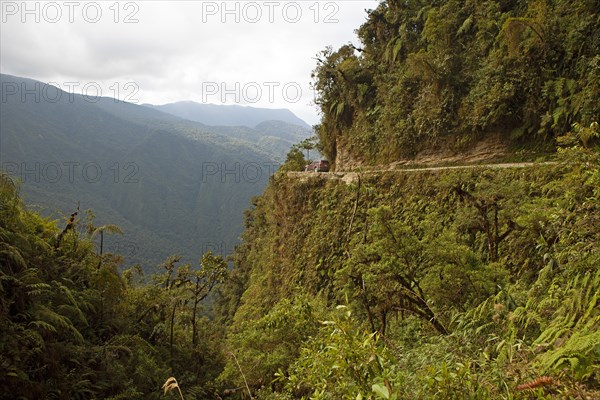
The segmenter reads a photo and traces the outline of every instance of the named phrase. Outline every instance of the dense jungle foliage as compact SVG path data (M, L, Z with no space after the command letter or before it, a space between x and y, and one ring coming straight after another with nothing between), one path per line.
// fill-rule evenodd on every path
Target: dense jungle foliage
M463 148L487 135L497 135L514 144L535 143L539 148L566 132L575 121L587 127L600 116L600 24L598 1L594 0L569 1L565 0L435 0L387 0L368 13L367 21L356 31L362 43L359 48L349 44L338 49L328 48L318 55L318 64L312 76L322 117L318 131L323 153L333 161L341 150L363 163L382 164L413 155L420 150L437 146Z
M112 225L94 226L91 212L82 218L74 212L63 229L58 229L55 222L44 219L24 207L18 195L16 186L8 176L2 174L0 182L0 399L157 399L162 397L159 388L170 374L175 374L186 382L189 393L204 394L211 389L205 383L218 374L221 357L213 344L214 325L210 325L201 303L215 285L225 279L227 267L222 257L206 253L200 261L200 267L177 266L178 257L171 257L159 268L163 271L141 281L142 268L135 267L119 273L122 256L102 253L102 236L119 231Z
M311 173L302 180L280 172L247 214L244 241L234 254L234 268L227 273L226 261L207 252L196 267L177 264L177 257L169 257L154 276L142 277L138 267L119 272L120 255L102 253L102 236L119 233L117 226L93 226L93 214L71 216L62 228L23 207L13 182L3 174L0 197L0 397L8 399L147 399L162 398L161 383L175 375L185 399L242 398L270 399L561 398L596 399L600 392L600 151L576 146L560 150L557 163L525 168L445 170L364 175L350 184ZM209 308L201 303L214 287L219 291ZM165 395L176 398L180 395L173 389Z
M600 152L577 147L559 151L557 164L540 164L531 168L447 170L364 175L353 183L313 176L301 179L280 174L272 183L248 215L244 242L236 254L236 267L221 290L220 313L229 327L226 350L236 354L239 365L229 361L219 379L233 387L247 384L256 398L281 399L378 399L597 398L600 394Z
M103 248L104 238L121 232L115 225L95 226L93 213L78 210L63 222L44 219L23 204L12 178L0 174L0 398L13 399L363 399L600 399L600 105L600 40L597 1L389 1L370 12L359 32L364 48L326 49L314 75L323 117L319 132L321 150L331 158L342 147L358 160L388 162L426 147L451 142L460 147L494 131L543 146L559 146L553 161L513 169L485 167L340 175L287 173L305 165L302 143L291 149L286 162L246 213L243 240L229 260L206 252L196 265L181 265L177 256L169 257L150 277Z

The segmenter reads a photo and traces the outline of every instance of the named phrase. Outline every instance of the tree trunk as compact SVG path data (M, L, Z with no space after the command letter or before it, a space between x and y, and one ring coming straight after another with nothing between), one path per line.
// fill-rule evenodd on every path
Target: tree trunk
M100 231L100 255L102 258L103 252L103 231Z
M172 312L171 316L170 327L170 339L169 343L170 353L170 360L171 368L173 368L173 350L174 330L174 322L177 304L177 301L175 301Z
M196 288L196 289L194 293L194 303L192 317L192 340L193 348L195 348L197 343L197 331L196 322L197 306L199 302L198 299L199 291L198 293L199 287L199 280L197 277Z
M100 251L99 255L100 255L97 268L100 269L102 265L103 249L103 232L101 229L100 234Z

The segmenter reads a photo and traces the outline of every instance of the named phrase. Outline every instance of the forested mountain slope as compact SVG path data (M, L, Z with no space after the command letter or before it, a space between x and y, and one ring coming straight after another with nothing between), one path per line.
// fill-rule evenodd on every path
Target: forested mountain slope
M235 353L245 377L233 360L228 362L220 379L230 387L243 386L245 378L257 398L280 399L462 399L595 398L600 395L600 257L600 152L579 147L560 151L557 164L541 164L523 168L488 169L484 167L366 174L352 184L312 175L307 180L278 174L247 216L244 241L236 253L236 266L222 289L218 312L229 327L226 351Z
M287 109L269 109L229 105L202 104L187 101L161 105L152 105L146 104L145 106L185 119L203 124L206 130L223 135L232 139L244 141L254 145L278 161L282 162L290 148L295 144L314 135L311 127Z
M211 131L223 135L231 139L247 142L260 149L274 159L280 164L284 161L291 147L302 141L315 135L312 129L278 120L268 120L260 123L253 128L242 126L206 126Z
M535 0L472 1L442 0L436 1L388 0L368 13L367 21L358 29L361 46L346 45L338 49L329 48L320 53L314 74L317 102L323 114L319 134L324 153L342 169L347 165L388 163L413 156L424 149L451 148L459 151L488 136L498 137L515 146L531 145L543 149L577 122L587 127L600 116L600 24L597 1Z
M332 179L319 173L289 174L306 164L300 146L293 147L283 165L244 214L245 231L227 266L226 260L206 253L199 264L181 265L175 256L161 264L161 273L143 278L134 268L119 274L120 256L101 252L98 223L89 216L74 216L72 222L58 226L23 207L14 181L0 174L0 395L6 398L153 399L359 400L470 399L600 399L600 231L599 22L597 2L589 0L415 1L383 0L358 31L363 45L323 51L314 76L323 118L319 128L320 149L342 169L346 165L386 165L424 150L468 147L478 140L498 136L517 149L528 146L546 151L553 162L530 163L519 168L490 168L486 165L441 169L352 172L354 179ZM177 161L198 134L187 120L179 120L177 147L168 147L165 139L153 147L145 141L165 138L143 128L136 136L145 155L166 150ZM111 112L143 120L142 110L117 108ZM166 229L178 229L187 213L180 213ZM179 163L169 174L193 176ZM212 289L214 297L207 308L201 303ZM173 182L193 190L191 180Z
M1 78L3 99L0 109L0 157L3 169L15 178L23 181L21 188L28 203L39 206L44 213L71 214L80 204L81 210L92 209L98 217L98 224L116 224L124 230L125 236L107 235L107 249L125 254L128 262L141 262L145 267L153 268L172 254L179 254L189 261L195 260L206 250L231 251L242 230L242 214L252 196L259 194L277 166L274 157L248 142L212 132L206 126L148 108L107 98L87 99L80 95L57 91L40 82L2 74Z
M210 325L200 302L226 274L227 265L221 257L208 253L192 265L177 265L177 258L171 258L164 263L157 274L145 277L139 266L119 273L123 258L106 250L102 254L100 232L107 229L88 215L75 215L60 226L27 209L18 194L18 185L8 176L0 172L0 399L159 399L164 397L159 387L170 374L175 374L186 383L187 394L192 390L201 398L214 398L210 383L221 368L218 347L210 343L215 339L216 328Z
M334 161L338 170L372 165L383 166L409 158L420 152L453 149L459 153L479 142L497 137L512 152L532 148L550 155L556 162L532 164L522 168L486 168L392 171L376 168L353 179L333 179L318 175L286 174L302 163L294 152L247 215L243 242L235 253L235 267L220 291L217 313L227 326L226 353L233 353L219 379L227 387L242 387L259 399L588 399L600 397L600 223L600 127L600 20L596 1L382 1L358 30L362 45L323 50L313 75L322 118L318 131L321 151Z
M394 172L364 176L352 185L311 174L309 180L289 179L284 172L277 175L246 216L245 240L235 253L235 267L229 274L224 260L205 253L200 264L182 265L173 257L161 265L162 272L145 278L135 268L119 273L121 256L101 251L98 231L105 229L88 216L77 216L60 227L25 208L17 194L18 186L3 173L0 179L0 398L163 399L160 385L170 376L176 376L186 399L242 398L271 399L413 399L417 398L528 399L591 399L600 396L600 268L600 152L577 146L560 151L556 164L543 164L523 169L484 169ZM222 281L210 315L200 301Z
M265 121L279 121L309 129L311 127L290 111L286 109L270 109L236 105L202 104L191 101L182 101L161 105L155 105L145 104L149 107L190 120L213 126L244 126L253 128Z

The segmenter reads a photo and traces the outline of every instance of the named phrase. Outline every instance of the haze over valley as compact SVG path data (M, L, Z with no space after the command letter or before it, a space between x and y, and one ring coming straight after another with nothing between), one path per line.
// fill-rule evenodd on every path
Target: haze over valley
M24 198L36 209L55 218L70 214L80 207L81 211L93 209L97 225L117 224L125 234L107 237L107 250L124 253L127 263L139 262L147 269L153 268L172 254L180 254L185 262L191 262L207 250L224 255L232 252L242 231L243 213L253 196L260 194L292 145L312 135L310 127L288 110L274 110L243 107L181 103L168 106L135 105L110 98L89 99L83 96L60 91L41 82L8 75L0 75L3 102L0 111L2 134L0 156L4 170L21 180ZM202 120L219 126L203 125Z
M121 1L101 2L1 1L0 9L0 400L76 399L195 400L583 400L600 399L600 21L598 0Z

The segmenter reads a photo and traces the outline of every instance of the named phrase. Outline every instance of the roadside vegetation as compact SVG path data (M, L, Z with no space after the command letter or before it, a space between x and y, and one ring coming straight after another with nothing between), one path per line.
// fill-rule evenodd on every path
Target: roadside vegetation
M235 279L224 284L220 304L228 328L227 351L234 352L257 398L282 399L312 398L316 399L515 398L594 398L600 395L600 306L599 232L600 204L600 153L579 146L559 151L557 164L541 164L527 168L451 170L366 175L353 185L314 177L304 181L278 175L248 215L244 243L236 253ZM236 365L229 362L219 379L239 387L244 383Z
M255 197L245 215L242 242L228 259L206 252L194 265L182 265L175 254L156 267L156 274L144 275L140 266L124 266L121 256L103 251L104 236L121 234L114 225L95 226L93 213L77 210L63 221L46 220L22 204L15 181L0 173L0 398L13 399L317 399L321 400L402 399L600 399L600 133L600 31L597 2L589 0L415 1L387 0L371 11L358 32L363 46L323 50L313 77L323 118L318 128L319 143L309 140L294 146L262 195ZM339 165L388 165L422 150L450 146L457 150L499 133L520 158L519 148L543 160L523 168L470 168L357 174L354 180L326 179L320 174L287 174L304 168L315 145L321 154Z
M456 1L387 0L369 12L367 21L357 30L361 46L345 45L338 49L328 48L317 55L317 66L313 74L317 96L316 101L322 111L322 120L317 128L323 154L332 161L344 164L348 158L359 163L381 165L412 156L423 150L432 148L466 150L483 137L498 136L508 143L528 147L535 152L552 152L554 140L570 129L574 122L588 128L600 114L600 46L597 2L590 0L576 1L556 0Z

